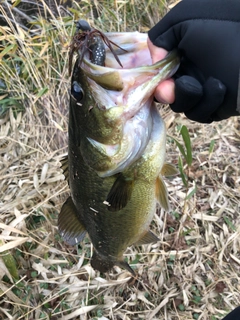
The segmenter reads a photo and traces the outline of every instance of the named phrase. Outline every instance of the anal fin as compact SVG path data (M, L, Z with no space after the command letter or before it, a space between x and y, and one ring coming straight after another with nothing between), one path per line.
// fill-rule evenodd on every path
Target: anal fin
M156 189L155 189L157 201L158 201L161 207L167 211L169 211L170 207L168 199L168 192L164 182L161 176L160 175L157 179L156 184Z
M73 246L80 242L84 237L86 233L86 231L84 227L78 217L78 213L76 208L73 202L71 197L69 197L63 205L60 212L58 220L58 226L59 232L60 234L67 243Z
M141 245L145 244L154 243L160 240L157 236L150 231L148 231L135 243L133 244L136 245Z
M108 203L108 210L111 211L118 211L124 208L127 204L131 197L134 181L131 179L127 179L120 173L114 183L108 195L106 200Z

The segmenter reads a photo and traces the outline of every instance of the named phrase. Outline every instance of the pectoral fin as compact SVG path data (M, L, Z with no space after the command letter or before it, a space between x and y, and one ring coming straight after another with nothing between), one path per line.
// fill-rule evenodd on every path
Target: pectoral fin
M166 177L176 175L180 172L173 166L173 165L169 163L165 163L162 168L161 172L161 176L162 175Z
M167 211L169 211L170 208L168 198L168 193L164 182L161 176L160 175L157 179L156 183L156 187L155 191L156 193L156 197L161 207Z
M127 179L120 173L114 183L108 195L106 200L108 203L108 210L111 211L118 211L124 208L127 204L131 197L134 181L131 179Z
M160 240L157 236L150 231L148 231L134 244L136 245L140 245L152 243L156 242Z
M69 197L63 205L59 215L58 222L58 226L59 232L60 234L67 243L73 246L80 242L84 237L86 233L84 226L83 226L78 217L77 209L76 208L73 202L71 197Z

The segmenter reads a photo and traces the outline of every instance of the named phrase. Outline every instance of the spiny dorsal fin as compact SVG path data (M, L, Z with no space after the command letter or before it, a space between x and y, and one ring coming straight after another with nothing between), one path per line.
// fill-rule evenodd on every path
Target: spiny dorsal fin
M69 182L69 178L68 163L68 155L67 155L63 157L60 162L61 164L61 169L63 170L63 174L64 174L66 180Z
M69 197L63 205L60 212L58 220L58 226L59 232L60 234L67 243L73 246L80 242L84 237L86 233L84 226L83 226L78 217L78 213L76 208L73 202L71 197Z
M165 176L165 177L177 175L179 172L176 168L176 167L169 163L164 163L164 164L161 171L161 175Z
M150 231L148 231L134 244L136 245L140 245L152 243L156 242L160 240L157 236Z
M155 189L157 201L158 201L161 207L167 211L169 211L170 208L168 198L168 192L164 182L161 176L160 175L157 179L156 184L156 189Z
M131 179L128 180L120 173L114 183L108 195L106 200L108 204L108 210L111 211L118 211L124 208L127 204L131 197L133 185L134 181Z

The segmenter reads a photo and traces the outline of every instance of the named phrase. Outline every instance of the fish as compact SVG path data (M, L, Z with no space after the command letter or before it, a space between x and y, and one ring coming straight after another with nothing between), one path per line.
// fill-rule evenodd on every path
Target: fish
M126 270L135 277L135 272L124 258L124 253L129 246L146 244L159 241L158 237L150 231L149 227L156 210L156 204L159 203L165 210L169 210L168 195L163 176L175 175L178 171L173 165L165 161L166 145L166 128L154 101L154 90L160 82L172 76L178 68L180 59L177 52L172 52L164 59L152 65L150 55L147 46L147 35L139 32L104 33L90 27L86 21L80 21L77 26L76 34L73 40L72 49L79 53L72 72L70 96L68 138L68 154L62 161L62 168L69 185L71 194L62 206L58 220L59 233L65 241L71 245L75 245L81 242L87 233L93 246L93 254L91 260L91 266L102 273L109 272L115 265ZM70 61L74 53L70 52Z

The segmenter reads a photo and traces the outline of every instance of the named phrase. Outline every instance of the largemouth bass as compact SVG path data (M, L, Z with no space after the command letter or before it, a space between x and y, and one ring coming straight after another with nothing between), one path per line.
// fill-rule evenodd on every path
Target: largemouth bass
M179 58L175 51L171 53L163 60L153 65L146 44L147 35L136 32L132 33L108 33L104 34L90 27L86 21L80 21L72 46L78 53L79 58L75 64L72 73L69 118L69 143L68 156L63 162L63 168L69 183L71 195L64 204L60 212L58 224L60 233L65 241L73 245L79 243L88 232L94 250L91 262L92 267L102 272L108 271L115 265L122 267L134 274L132 268L123 259L123 254L127 247L135 244L139 245L154 242L160 240L148 229L156 209L157 200L166 211L169 206L167 192L162 176L176 174L176 169L171 165L165 163L166 132L165 125L153 100L153 93L159 82L172 76L179 64Z

